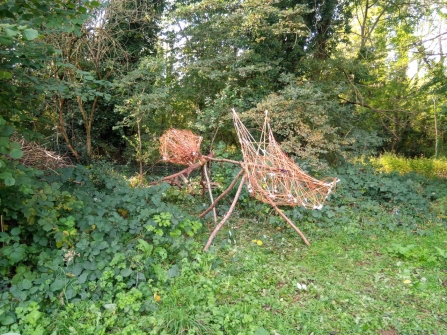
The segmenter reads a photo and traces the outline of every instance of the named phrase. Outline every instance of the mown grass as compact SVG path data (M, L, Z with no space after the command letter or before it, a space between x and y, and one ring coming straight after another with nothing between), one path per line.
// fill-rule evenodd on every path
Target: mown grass
M284 232L268 225L250 222L239 223L238 228L222 232L216 242L220 246L212 251L223 261L216 268L210 267L208 272L197 272L193 275L177 277L171 292L182 292L183 301L174 305L170 298L160 305L161 311L167 309L186 316L207 328L209 334L433 334L447 334L447 258L437 248L447 251L447 234L443 225L432 225L424 237L399 231L393 232L371 228L367 230L353 222L348 229L338 228L315 230L312 235L311 247L306 247L297 235L288 230ZM199 311L182 313L182 309L197 298L197 294L190 294L203 288L203 280L209 293L204 300L194 302L202 305ZM165 334L183 333L179 329ZM215 319L202 316L207 313L213 315Z

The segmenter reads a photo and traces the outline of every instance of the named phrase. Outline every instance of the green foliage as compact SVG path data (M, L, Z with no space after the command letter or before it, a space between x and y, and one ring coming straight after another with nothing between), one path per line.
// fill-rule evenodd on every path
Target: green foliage
M164 184L147 188L131 188L124 178L105 169L79 167L61 170L59 176L47 176L47 181L34 179L30 184L30 191L19 199L14 207L9 204L3 216L8 229L0 234L3 246L0 250L2 267L1 273L3 284L9 287L5 292L0 307L3 311L1 318L18 317L15 308L32 300L47 306L58 302L65 303L88 299L92 301L116 302L117 307L127 311L127 301L124 297L140 300L139 296L126 293L128 289L134 288L140 290L144 287L150 296L157 286L162 287L179 274L182 259L186 259L197 252L198 245L192 238L201 228L201 223L190 217L183 211L165 201L165 195L170 186Z
M40 104L45 93L57 91L59 87L53 83L52 78L45 78L42 74L45 64L57 55L57 47L44 42L43 38L49 35L65 32L80 36L81 23L88 18L87 12L99 4L95 1L81 1L78 5L68 6L61 2L56 2L50 6L46 1L34 0L19 1L12 0L3 2L0 6L0 51L3 60L0 69L0 105L3 111L5 119L13 123L24 133L30 133L29 122L36 122L42 111Z
M369 164L340 164L346 158L387 148L411 154L443 152L442 136L445 126L445 57L433 58L416 34L416 24L433 17L430 5L358 1L228 1L212 0L171 2L160 1L49 3L39 0L8 0L0 4L0 153L0 333L31 334L233 334L352 333L375 334L392 328L400 333L440 331L445 323L443 292L447 279L442 271L446 263L445 229L447 189L443 180L447 170L445 160L405 159L387 154ZM199 196L199 178L191 174L189 185L181 190L164 184L148 187L135 187L107 161L44 173L18 164L23 154L19 144L10 139L13 134L37 137L38 132L52 135L54 147L92 155L115 154L115 159L140 162L140 186L145 166L156 161L157 137L168 127L196 128L204 138L203 151L213 150L217 157L241 159L228 111L235 106L253 131L267 109L277 141L305 169L333 165L326 173L341 178L337 189L320 212L288 207L284 210L310 238L313 247L304 248L271 207L256 200L244 189L230 222L230 229L218 238L210 253L200 252L207 233L195 215L209 204ZM212 178L219 194L239 171L231 165L213 163ZM416 49L427 75L410 80L406 72L411 61L408 46ZM359 22L359 39L351 38L347 23L353 13ZM218 206L219 214L227 212L234 190ZM166 18L166 29L159 30L160 17ZM127 152L123 150L118 134L127 141ZM320 171L310 171L317 178L324 177ZM67 143L59 147L61 136Z
M114 84L114 88L123 103L115 105L115 111L120 113L122 120L118 122L114 129L119 131L130 147L129 154L130 158L135 157L137 161L147 163L154 160L158 153L158 137L161 136L162 131L167 129L173 123L177 123L178 118L173 112L171 98L169 94L169 83L161 77L166 70L166 65L162 58L154 58L148 57L142 59L137 68L129 72L124 76L118 78Z
M436 203L437 199L443 199L447 194L447 189L440 186L436 180L431 180L415 174L401 175L397 173L379 173L373 167L366 165L351 165L347 164L329 173L336 176L341 180L337 187L336 192L331 195L321 211L309 211L298 207L291 210L286 210L285 213L307 227L317 226L322 227L332 227L341 225L349 233L353 233L346 224L352 220L357 220L365 227L372 227L377 226L394 231L399 228L424 234L424 221L429 220L443 219L436 212L432 204ZM285 225L282 221L270 218L271 222L280 226Z
M438 159L421 157L417 158L408 158L390 153L385 153L376 158L371 158L370 161L378 168L386 172L396 171L403 175L412 172L421 174L428 178L445 177L447 176L447 159Z
M291 76L284 76L282 80L288 84L279 94L275 93L268 96L253 109L249 112L251 117L256 120L260 120L265 111L269 112L272 129L275 133L278 141L285 152L312 166L321 166L323 160L332 162L345 154L344 149L350 142L336 124L334 120L344 119L348 121L352 112L350 107L340 105L337 101L335 93L327 94L316 84L306 83Z
M444 196L437 199L431 203L431 210L436 214L438 218L443 219L447 219L447 196Z

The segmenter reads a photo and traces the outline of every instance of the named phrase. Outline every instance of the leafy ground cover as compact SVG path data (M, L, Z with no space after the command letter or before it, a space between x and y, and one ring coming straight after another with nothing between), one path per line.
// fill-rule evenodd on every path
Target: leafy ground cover
M133 289L120 296L111 304L84 302L67 305L54 313L55 323L48 327L56 334L93 334L97 333L144 334L393 334L442 334L447 332L447 235L444 225L433 223L426 227L430 233L421 236L403 231L393 232L377 228L372 230L358 222L352 222L349 226L326 229L315 229L310 233L311 247L306 247L294 233L287 229L279 229L266 222L233 220L231 227L219 235L216 246L208 254L198 254L194 260L184 261L181 274L170 282L169 288L159 290L153 298L155 305L150 313L140 311L145 297L141 289Z
M346 165L331 173L341 178L341 185L322 211L309 211L299 208L285 210L309 238L312 246L307 248L299 238L268 206L253 199L245 190L227 227L220 232L209 252L201 252L212 226L211 215L200 221L196 217L208 202L190 189L182 191L164 184L152 187L136 187L112 166L103 163L93 166L62 169L56 174L45 174L22 168L12 160L3 160L10 182L0 187L1 199L7 210L2 218L0 273L0 334L11 333L26 335L61 334L292 334L441 334L447 332L447 248L446 215L447 183L441 179L429 179L417 174L381 173L369 165ZM214 178L224 185L238 172L226 166L214 169ZM230 197L218 207L220 216L228 209Z

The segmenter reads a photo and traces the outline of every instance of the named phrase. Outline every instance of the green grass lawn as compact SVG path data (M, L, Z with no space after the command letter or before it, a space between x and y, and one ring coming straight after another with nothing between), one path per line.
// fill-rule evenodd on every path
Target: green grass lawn
M233 221L234 227L219 234L215 244L221 246L211 251L221 262L210 259L207 271L187 271L173 283L172 291L166 293L166 299L160 303L159 313L164 317L165 334L197 333L210 334L382 334L447 334L447 233L442 225L431 225L424 236L398 231L392 232L371 227L359 227L354 221L349 228L318 229L308 233L312 246L307 248L298 236L290 230L276 229L268 224L238 223ZM202 268L207 268L206 261L201 260Z

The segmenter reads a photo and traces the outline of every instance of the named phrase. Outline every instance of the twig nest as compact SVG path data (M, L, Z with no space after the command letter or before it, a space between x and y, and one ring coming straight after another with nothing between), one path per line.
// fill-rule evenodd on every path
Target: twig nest
M200 155L200 146L203 139L202 137L195 134L188 130L181 130L171 128L160 137L160 151L163 161L169 162L174 164L185 165L189 166L197 162Z

